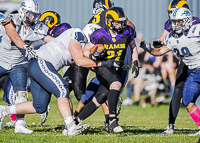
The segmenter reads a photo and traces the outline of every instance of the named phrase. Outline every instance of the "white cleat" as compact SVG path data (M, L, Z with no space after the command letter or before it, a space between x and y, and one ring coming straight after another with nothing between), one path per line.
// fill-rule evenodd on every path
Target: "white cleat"
M189 134L189 136L200 136L200 130L194 134Z
M2 126L4 127L15 127L15 125L16 121L11 121L7 122L7 123Z
M167 129L160 134L166 135L164 134L173 134L174 132L174 124L168 124L167 127Z
M113 119L112 121L109 121L109 126L110 132L115 133L122 133L124 131L120 125L118 123L117 119Z
M2 125L4 120L8 115L8 114L5 109L5 106L1 105L0 106L0 131L2 129Z
M46 122L48 114L50 111L50 106L48 104L47 111L39 115L41 115L41 125L42 125Z
M90 128L91 125L90 124L86 124L82 125L80 124L76 125L74 120L73 122L72 122L66 126L64 130L62 131L63 135L73 136L81 134L82 132Z
M26 124L26 121L23 119L19 119L21 120L17 120L15 124L15 128L14 132L17 133L22 133L29 134L33 133L33 131L29 129L28 128L25 124Z

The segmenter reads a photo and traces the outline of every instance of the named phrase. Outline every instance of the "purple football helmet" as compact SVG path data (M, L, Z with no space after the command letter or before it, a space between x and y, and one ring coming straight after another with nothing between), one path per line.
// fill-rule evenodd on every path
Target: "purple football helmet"
M68 29L72 28L70 24L66 23L62 23L58 25L53 27L52 30L51 34L49 34L53 37L57 37L58 36Z

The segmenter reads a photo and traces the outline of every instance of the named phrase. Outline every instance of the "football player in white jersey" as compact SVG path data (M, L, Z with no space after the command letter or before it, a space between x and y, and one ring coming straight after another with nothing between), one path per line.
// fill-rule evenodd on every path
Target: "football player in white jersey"
M182 7L183 8L178 8L174 10L174 11L170 17L171 22L172 30L173 31L168 34L167 34L164 40L164 45L159 48L151 48L151 45L147 42L143 41L140 46L146 51L147 51L153 55L158 56L160 56L170 51L172 51L178 56L182 59L186 66L188 66L188 71L186 81L183 88L183 104L186 108L188 112L199 128L200 126L200 112L199 108L195 105L195 103L200 94L200 61L199 63L200 57L200 24L193 25L193 21L192 14L190 10Z
M88 67L94 67L101 66L101 62L99 61L94 62L94 61L88 58L84 57L82 49L87 42L87 38L80 29L76 28L70 28L57 37L53 39L49 42L41 47L37 50L35 52L39 58L31 58L28 64L28 73L32 79L31 84L31 89L33 101L27 101L20 104L15 105L11 106L0 106L0 119L3 121L6 116L14 113L21 114L42 113L46 111L51 98L51 94L54 94L57 99L58 108L66 126L65 127L66 129L62 131L64 135L75 135L79 134L86 129L90 127L89 123L85 125L79 125L81 124L76 125L72 117L72 112L70 108L69 97L69 92L65 82L61 75L57 72L64 66L67 66L74 62L79 66Z
M16 100L15 105L22 102L27 101L28 97L28 93L26 92L27 72L27 57L31 56L32 57L38 57L33 50L29 47L32 42L42 39L46 42L51 41L52 37L47 35L48 27L42 23L43 22L38 21L40 17L39 6L35 0L25 0L20 6L18 10L18 14L11 14L2 21L2 26L0 48L0 77L5 75L9 75L9 77L13 85L13 88L16 95ZM17 115L17 120L15 126L15 133L30 133L34 132L25 127L24 115ZM3 121L4 120L0 120L0 130L2 125Z
M69 24L65 23L59 24L61 23L61 19L59 14L57 12L53 11L45 11L40 17L40 21L41 21L46 25L49 27L48 34L49 35L53 36L51 37L57 37L51 34L54 28L54 33L57 31L61 32L60 33L56 33L57 35L64 31L68 29L69 28L71 28ZM4 92L3 99L8 105L12 105L15 104L16 96L14 92L12 84L9 77L8 79L7 77L7 81L4 88ZM47 43L42 40L38 40L34 42L33 42L31 46L34 50L39 49L43 44ZM11 127L15 126L16 119L16 115L14 114L12 115L11 116L11 121L8 122L3 125L5 127ZM42 125L46 122L48 114L50 110L50 106L48 106L48 110L40 115L41 115L41 125ZM59 30L58 27L55 31L55 29L58 24L60 28ZM2 17L0 13L0 18L4 17L3 16ZM30 81L29 79L28 77L28 81ZM60 30L62 31L59 31Z

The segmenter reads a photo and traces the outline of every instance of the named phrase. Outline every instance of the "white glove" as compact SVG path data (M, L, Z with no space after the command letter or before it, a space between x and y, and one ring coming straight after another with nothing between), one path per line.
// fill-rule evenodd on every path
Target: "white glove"
M24 51L25 49L26 51L25 57L32 58L38 58L38 57L34 50L31 50L33 49L28 46L29 45L24 45L23 47Z

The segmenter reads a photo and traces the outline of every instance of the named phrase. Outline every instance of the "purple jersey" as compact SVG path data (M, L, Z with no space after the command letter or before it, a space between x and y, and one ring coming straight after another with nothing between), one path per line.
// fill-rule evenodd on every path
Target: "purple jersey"
M135 28L134 30L131 26L127 26L127 29L123 31L123 32L119 34L115 37L112 37L107 31L105 27L99 29L93 33L92 34L90 37L90 40L94 45L99 44L103 44L106 50L107 55L106 59L115 59L115 62L120 66L124 64L124 59L126 54L126 50L128 46L128 45L136 36Z
M108 10L103 10L105 11L100 12L92 17L89 21L88 24L91 23L97 24L101 26L102 27L106 27L105 19L105 15L107 11Z
M169 19L165 22L165 26L164 29L169 32L172 31L171 23ZM196 23L200 23L200 19L197 17L193 17L193 25L198 24Z

